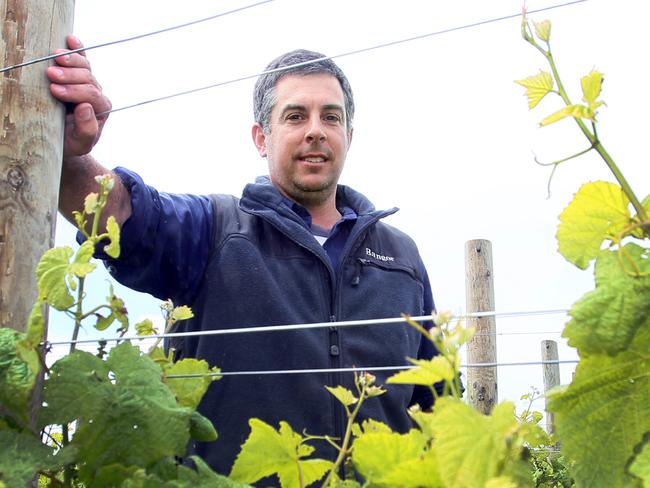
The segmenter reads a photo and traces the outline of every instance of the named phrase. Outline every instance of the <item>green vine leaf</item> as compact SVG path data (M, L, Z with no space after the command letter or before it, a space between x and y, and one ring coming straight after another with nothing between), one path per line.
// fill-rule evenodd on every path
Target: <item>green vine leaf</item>
M412 430L405 434L380 432L371 432L362 435L355 440L352 456L352 460L356 469L368 482L372 486L433 487L442 486L438 475L435 456L431 453L426 453L427 439L419 430Z
M104 247L104 251L111 257L115 259L119 258L120 254L120 229L118 224L113 216L109 216L107 220L106 227L110 244Z
M516 83L526 88L526 95L528 99L528 105L529 109L533 109L549 92L553 90L554 82L550 73L541 70L537 75L531 76L521 80L515 80Z
M41 411L41 425L68 423L79 418L83 419L70 444L78 447L81 480L92 482L95 472L101 466L112 464L146 467L163 457L183 455L190 436L192 409L177 406L175 396L161 381L161 368L136 347L125 341L112 349L106 362L88 353L77 351L61 359L54 364L44 387L44 401L46 405Z
M602 251L597 259L595 269L596 288L583 296L572 308L569 313L572 318L565 328L562 336L568 339L569 345L577 348L581 356L597 353L616 354L626 349L640 328L650 326L650 276L636 277L629 274L621 264L621 259L625 263L634 263L640 273L650 273L650 251L633 243L629 243L618 251Z
M40 469L57 469L70 460L63 455L54 456L54 451L34 437L30 435L12 430L0 430L0 468L0 478L7 487L27 487Z
M194 317L192 310L187 306L179 306L175 307L171 313L171 319L175 322L182 320L186 320L190 319Z
M500 476L510 476L525 486L530 483L530 475L527 464L524 460L524 444L527 439L526 433L522 433L514 414L514 405L509 402L499 404L495 407L491 416L484 416L459 399L449 398L441 398L436 401L433 418L433 428L435 439L433 447L437 455L441 477L448 487L484 487L488 480Z
M25 342L26 336L12 329L6 328L0 328L0 404L9 410L13 417L22 423L27 424L27 413L31 392L34 386L38 372L38 357L36 351L19 346Z
M640 451L635 457L629 469L630 473L643 481L643 486L650 486L650 432L644 437L645 443L644 441L640 447Z
M93 256L94 248L92 241L86 240L81 244L68 268L68 273L70 287L74 290L76 290L76 285L74 285L73 276L83 278L90 273L96 268L96 264L90 262Z
M217 440L218 434L211 421L196 411L192 413L190 420L190 435L192 439L202 442L211 442Z
M545 20L541 22L533 22L536 34L538 38L546 42L550 41L551 28L551 24L550 20Z
M313 452L313 447L302 444L302 437L293 431L286 422L280 422L280 427L278 432L271 426L258 419L253 418L249 420L251 432L233 465L230 477L236 481L247 483L253 483L258 480L277 473L282 488L292 488L300 486L299 482L301 470L304 486L308 486L322 478L334 463L319 459L302 459Z
M152 321L149 319L145 319L140 322L136 323L134 327L138 336L142 336L144 337L152 335L156 335L158 332L154 326Z
M594 113L596 109L604 103L595 101L600 96L603 79L603 74L593 69L589 74L580 79L583 93L583 101L588 104L588 106Z
M557 232L558 250L566 259L581 269L586 269L590 261L598 255L604 240L613 238L632 222L629 210L629 200L620 187L616 184L602 181L597 181L583 184L570 203L560 215L560 224Z
M73 250L69 246L52 248L46 251L41 258L36 268L37 284L39 294L39 298L58 310L66 310L73 305L74 301L68 290L66 279L68 273L69 261L73 254Z
M94 327L98 330L102 331L107 329L116 320L121 324L120 331L127 331L129 327L128 313L123 300L113 294L113 289L111 285L110 294L107 298L111 313L106 317L96 313L97 321Z
M210 368L207 361L189 358L185 358L174 363L165 369L165 378L164 380L175 396L179 405L196 409L212 381L220 379L220 376L206 376L210 373L218 373L220 370L216 367ZM197 374L205 376L191 378L167 378L168 375L180 375Z
M95 191L87 195L84 200L84 208L83 212L88 215L94 214L97 209L98 203L98 199L99 195Z
M546 126L561 120L567 117L572 117L582 119L595 120L595 112L589 107L579 104L572 104L574 105L569 105L557 111L543 119L540 123L540 127Z
M392 384L409 384L429 386L444 380L451 381L455 378L456 374L453 367L444 356L435 356L430 360L418 360L407 358L412 363L418 367L399 372L387 379L387 383Z
M578 486L606 486L611 488L637 486L636 482L626 471L626 467L634 454L633 449L650 429L650 355L650 324L646 324L639 331L627 350L613 357L605 354L595 354L581 359L571 386L550 393L548 409L556 414L555 419L557 432L562 441L563 452L576 463L572 470Z
M326 389L342 404L347 407L355 404L358 402L358 398L354 396L350 390L343 387L339 385L340 386L333 387L325 386Z

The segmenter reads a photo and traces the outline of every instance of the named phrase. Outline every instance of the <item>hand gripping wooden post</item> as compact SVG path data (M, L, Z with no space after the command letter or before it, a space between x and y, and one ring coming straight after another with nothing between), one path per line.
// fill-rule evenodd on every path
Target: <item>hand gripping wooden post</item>
M63 106L51 97L45 71L48 62L32 65L0 73L0 327L10 327L22 331L26 329L28 315L37 297L35 285L35 267L42 253L52 245L56 220L61 166L64 119ZM56 48L65 47L65 36L72 32L74 0L0 0L1 37L0 42L0 64L3 68L49 54Z
M466 242L465 248L466 268L466 308L468 313L494 311L495 302L494 293L491 242L487 240L473 240ZM497 388L497 370L494 365L484 367L468 367L468 380L467 389L471 404L479 411L485 414L489 414L498 401ZM483 363L496 364L497 359L496 348L496 321L494 316L488 316L477 318L469 318L466 325L475 327L477 333L469 342L467 347L469 364L479 364Z

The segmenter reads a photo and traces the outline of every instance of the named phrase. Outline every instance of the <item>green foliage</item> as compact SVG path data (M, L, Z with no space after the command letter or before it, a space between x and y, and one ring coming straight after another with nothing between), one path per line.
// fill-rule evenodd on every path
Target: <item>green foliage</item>
M586 294L574 304L570 312L572 319L567 325L563 335L569 339L569 344L577 348L582 355L601 353L613 355L626 351L638 330L649 326L650 306L650 275L636 277L627 273L621 262L622 256L635 262L642 273L650 272L650 260L648 260L648 250L630 242L618 251L601 251L596 262L595 271L596 288Z
M650 358L648 354L650 347L650 329L646 324L637 334L627 350L616 355L594 354L582 358L572 383L568 388L556 391L550 398L549 409L555 413L557 432L562 441L563 452L576 462L573 472L578 483L585 486L634 486L632 479L626 472L626 467L634 456L634 447L650 429Z
M596 258L603 244L603 239L614 240L631 222L631 216L628 208L629 200L619 185L601 181L584 184L560 216L560 223L557 233L559 251L566 259L582 269L586 269L590 262Z
M596 112L603 102L599 100L604 76L595 69L581 79L583 104L573 104L564 89L548 45L551 30L536 30L537 36L549 49L537 43L525 18L521 28L524 39L544 54L551 67L564 107L542 121L542 126L572 116L589 142L589 150L597 151L616 179L616 183L596 182L583 185L560 217L561 222L557 234L559 251L570 262L584 270L595 259L595 288L575 303L570 312L571 319L562 334L578 351L580 359L573 382L567 387L557 389L549 395L549 409L554 412L557 432L577 486L638 487L646 475L647 457L645 450L650 430L650 298L650 221L648 215L650 196L640 201L610 155L605 149L596 131ZM559 475L547 481L554 486L571 486L565 471L552 468L549 473ZM535 473L544 478L548 470L538 463ZM554 168L573 157L552 163ZM584 122L591 122L591 130Z
M28 418L27 412L32 390L34 386L38 372L38 354L32 344L31 348L28 339L29 335L19 333L12 329L0 328L0 420L4 417L9 420L23 426L27 424Z
M8 487L24 486L40 472L39 484L49 479L55 486L165 486L176 487L215 486L232 487L243 486L215 474L200 460L195 460L195 469L179 465L174 458L184 455L189 438L205 442L216 440L217 434L210 421L195 411L212 378L175 379L174 374L204 375L219 370L209 367L204 361L186 360L172 365L171 359L156 349L150 357L128 342L123 342L106 353L104 342L96 355L75 350L74 343L69 354L56 362L46 371L42 394L43 405L38 412L38 426L49 432L52 425L59 424L63 433L50 435L44 444L31 433L29 412L35 382L45 361L40 357L44 331L44 304L62 311L75 320L71 336L75 339L83 321L93 321L97 330L104 330L116 323L121 334L129 329L128 313L123 301L115 295L111 286L105 303L88 311L84 310L84 280L96 267L91 258L100 243L111 257L119 257L119 228L112 216L107 219L105 234L99 232L100 217L113 183L109 177L99 177L100 191L85 198L84 211L74 216L87 240L75 252L69 247L51 249L44 254L36 269L39 300L32 310L25 335L10 329L0 329L0 455L0 481ZM170 306L170 321L174 323L192 317L190 308ZM150 323L139 324L138 331L145 333L153 328ZM93 216L89 231L88 216Z
M14 430L0 430L0 469L0 482L4 483L8 488L19 487L25 487L33 479L36 472L41 470L48 471L57 469L70 460L62 452L55 456L53 449L43 444L38 438L26 433L21 433Z
M251 432L233 466L230 476L234 480L247 483L251 483L266 477L277 474L281 488L287 488L301 486L308 486L322 478L332 465L332 462L320 459L304 459L314 451L313 447L305 443L303 437L293 431L286 422L281 422L278 430L258 419L250 419Z
M576 485L571 475L566 457L559 453L551 452L543 449L532 451L530 459L534 484L535 488L570 488Z

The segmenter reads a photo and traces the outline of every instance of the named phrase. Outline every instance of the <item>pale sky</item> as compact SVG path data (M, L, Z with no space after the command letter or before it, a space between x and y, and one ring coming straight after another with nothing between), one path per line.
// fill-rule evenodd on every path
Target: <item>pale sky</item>
M542 56L520 38L520 18L516 18L336 59L352 84L356 105L355 134L341 182L361 191L380 208L398 206L402 210L386 221L412 235L427 266L437 307L457 313L465 311L464 250L467 239L489 239L493 245L497 312L528 311L566 308L593 286L591 273L577 270L556 253L555 232L557 217L583 181L613 178L594 154L561 165L555 175L549 200L546 189L550 169L535 165L534 154L544 161L558 160L588 147L574 122L568 120L540 130L536 123L562 106L558 97L550 97L529 113L523 88L512 82L548 69ZM88 52L96 76L116 108L165 95L261 72L270 59L299 46L333 55L521 12L521 0L466 1L276 0L270 3L189 28ZM251 140L253 79L112 114L94 156L110 168L120 164L141 173L146 182L163 191L240 194L245 184L267 171ZM603 143L616 160L641 198L645 197L650 174L643 147L648 100L644 95L648 78L646 3L640 0L590 1L531 15L533 19L553 21L552 44L563 81L575 103L581 101L579 78L595 68L605 73L599 131ZM142 0L85 1L76 3L75 33L88 46L164 28L253 3L240 0L198 1ZM558 339L565 316L552 316L497 319L498 333L549 331L546 335L498 335L498 361L540 361L540 340ZM500 399L516 399L533 385L542 386L541 367L499 368ZM157 300L122 291L133 321L146 316L158 316ZM69 244L74 240L71 227L59 219L57 244ZM51 338L70 338L56 318L51 325ZM562 2L527 1L528 11ZM561 346L560 359L576 359L574 351ZM569 382L572 367L562 367L562 382ZM105 287L104 276L96 278L98 287Z

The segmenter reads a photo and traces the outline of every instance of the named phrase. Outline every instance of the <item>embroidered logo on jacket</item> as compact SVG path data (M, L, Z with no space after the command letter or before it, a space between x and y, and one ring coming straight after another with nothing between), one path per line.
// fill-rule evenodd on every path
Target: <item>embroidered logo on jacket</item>
M391 256L386 256L376 253L369 248L366 248L366 255L385 262L392 262L396 259L395 258Z

